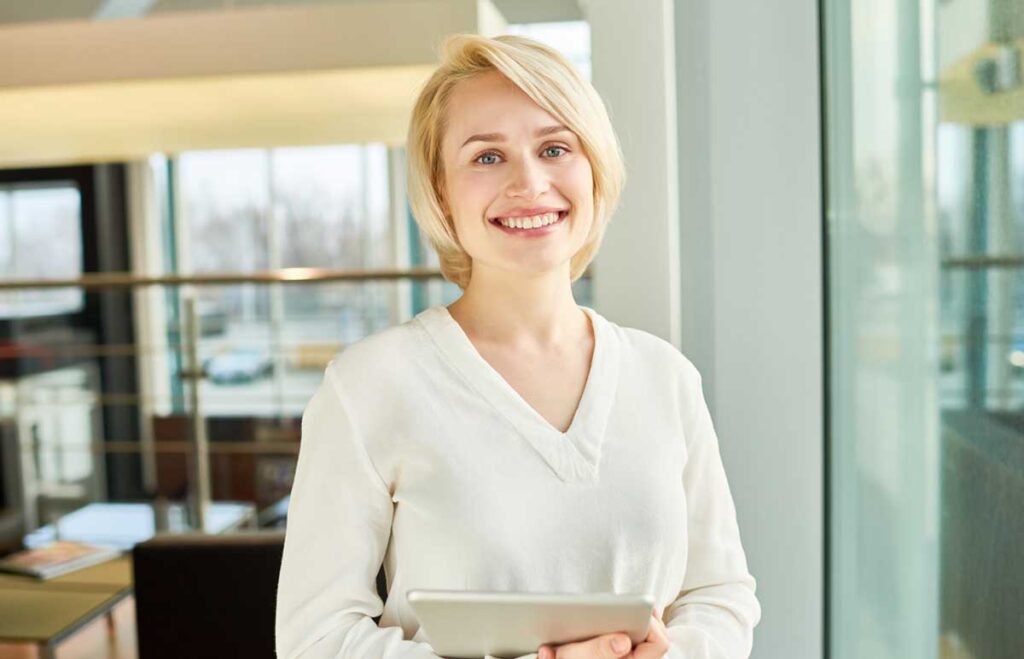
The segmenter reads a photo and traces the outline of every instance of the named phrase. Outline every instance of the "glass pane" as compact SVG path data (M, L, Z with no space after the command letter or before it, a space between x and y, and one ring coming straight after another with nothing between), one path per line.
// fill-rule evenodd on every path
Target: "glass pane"
M334 146L275 149L271 151L274 202L281 222L281 267L322 267L327 268L394 267L396 261L391 240L387 152L384 145L344 145Z
M100 436L101 403L98 388L99 375L95 363L81 362L23 375L12 386L17 406L15 412L15 432L20 441L20 459L24 512L30 529L50 521L45 502L70 498L78 502L101 498L106 490L104 466L101 456L95 456L91 446Z
M83 264L81 221L81 194L72 184L0 186L0 279L76 279L82 274ZM75 288L55 288L0 292L0 318L48 316L78 311L84 307L82 290Z
M265 270L269 265L268 242L268 224L269 175L266 151L258 149L187 152L180 156L178 182L181 192L181 207L179 219L182 227L183 250L179 256L182 273L249 272Z
M1015 564L1024 545L1024 315L1024 95L1020 74L1019 3L955 0L940 2L827 0L823 3L827 193L826 206L829 400L829 656L880 659L1017 657L1024 646L1024 573Z

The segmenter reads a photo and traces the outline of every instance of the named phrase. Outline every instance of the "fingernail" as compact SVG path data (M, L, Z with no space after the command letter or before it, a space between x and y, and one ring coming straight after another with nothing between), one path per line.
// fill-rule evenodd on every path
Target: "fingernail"
M623 652L629 648L629 642L626 638L621 636L613 637L612 645L615 652Z

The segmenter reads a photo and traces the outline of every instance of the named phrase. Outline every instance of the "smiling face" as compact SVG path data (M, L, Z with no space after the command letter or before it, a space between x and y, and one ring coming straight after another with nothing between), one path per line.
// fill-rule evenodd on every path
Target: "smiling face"
M474 273L493 269L528 275L568 273L570 260L585 243L594 220L592 168L576 135L565 127L556 131L561 122L544 110L502 74L491 71L458 83L453 89L447 110L447 130L441 143L448 214L452 215L458 240L473 260ZM522 215L509 227L502 226L496 219Z

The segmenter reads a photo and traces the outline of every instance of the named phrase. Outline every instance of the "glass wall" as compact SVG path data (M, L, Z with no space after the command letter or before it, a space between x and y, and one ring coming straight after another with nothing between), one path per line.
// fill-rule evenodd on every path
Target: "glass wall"
M1024 302L1024 88L1021 83L1024 12L1020 4L998 0L863 0L826 0L822 3L826 189L828 388L828 603L829 657L846 659L1018 658L1024 646L1024 573L1017 564L1024 546Z

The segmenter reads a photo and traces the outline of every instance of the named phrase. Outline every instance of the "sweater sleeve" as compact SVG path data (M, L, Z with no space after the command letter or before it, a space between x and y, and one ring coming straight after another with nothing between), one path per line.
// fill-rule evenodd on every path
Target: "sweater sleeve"
M761 610L755 594L756 581L749 572L741 543L734 505L721 459L716 435L703 392L700 373L693 367L688 411L689 421L684 427L687 444L687 458L682 475L687 508L688 554L686 573L679 594L664 610L663 617L672 646L665 657L672 659L747 659L751 653L753 629L760 620Z
M376 590L376 580L390 536L394 508L391 493L371 462L329 366L322 381L304 410L301 423L301 441L289 504L276 604L275 634L276 654L280 658L440 659L428 643L403 640L403 629L396 627L379 628L372 618L383 612L383 603Z

